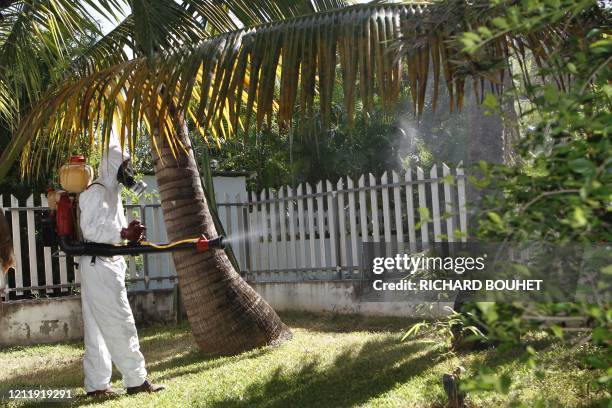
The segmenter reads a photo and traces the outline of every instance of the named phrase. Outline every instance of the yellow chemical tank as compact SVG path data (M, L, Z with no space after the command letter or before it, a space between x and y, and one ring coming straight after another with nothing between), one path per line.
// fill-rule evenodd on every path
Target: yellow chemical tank
M91 184L93 176L93 171L91 166L87 165L84 156L80 155L70 157L69 163L63 166L62 167L59 172L60 179L60 183L63 189L71 193L81 193Z

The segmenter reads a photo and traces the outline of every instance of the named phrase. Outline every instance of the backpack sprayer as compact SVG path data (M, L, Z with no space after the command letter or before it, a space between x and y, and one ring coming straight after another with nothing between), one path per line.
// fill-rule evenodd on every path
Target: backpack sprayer
M109 257L119 255L134 255L150 253L172 252L182 250L196 250L203 253L211 248L225 248L224 240L222 236L213 239L209 239L203 235L170 243L158 244L145 241L134 240L125 245L120 245L86 242L80 239L80 229L78 225L78 195L87 189L91 184L93 176L93 169L87 165L83 156L72 156L67 164L60 169L60 184L64 190L49 189L47 196L49 207L49 214L42 219L42 230L43 246L59 245L60 249L68 255L75 256L98 256ZM140 182L134 184L132 191L143 192L147 185ZM136 229L144 230L139 221L132 221Z

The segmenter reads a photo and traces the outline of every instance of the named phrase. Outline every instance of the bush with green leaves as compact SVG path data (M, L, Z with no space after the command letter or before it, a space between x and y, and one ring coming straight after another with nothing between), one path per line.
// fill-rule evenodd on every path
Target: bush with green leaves
M482 67L481 75L490 77L500 66L489 62L488 47L500 40L527 38L554 32L554 40L538 42L547 52L529 49L519 42L508 59L508 67L519 67L519 74L513 76L513 86L500 95L491 92L483 97L484 104L491 113L505 115L501 108L509 100L519 108L522 138L516 147L517 161L513 166L479 163L470 180L478 187L486 190L475 234L478 239L489 242L511 242L542 241L559 244L578 243L587 244L612 242L612 87L610 83L612 67L612 37L610 33L610 8L594 1L540 0L491 0L488 16L457 38L472 66ZM461 316L453 315L452 319L467 327L474 326L483 330L485 340L500 347L515 347L521 344L523 335L531 330L541 329L558 338L582 344L589 342L608 349L612 343L610 332L612 317L609 298L601 298L590 303L507 304L497 303L463 305ZM504 390L509 390L509 383L492 385L487 374L480 373L463 381L464 389L470 391L486 390L494 386ZM612 370L609 358L590 356L585 363L590 367L601 369L600 385L608 387L612 384ZM580 327L564 327L566 317L580 320ZM610 276L612 265L601 269L602 276ZM526 357L534 361L535 350L529 348ZM563 35L563 29L570 26L578 28Z
M480 178L473 180L477 186L497 193L487 195L483 205L485 216L479 218L477 233L478 239L492 241L542 241L558 243L599 243L612 242L612 109L610 77L612 56L612 38L610 34L610 9L596 5L595 1L565 1L531 0L498 2L507 4L506 13L493 19L490 25L477 28L476 32L465 33L461 39L467 52L475 59L484 45L509 32L520 33L537 32L546 26L556 26L578 18L582 30L567 37L545 63L536 68L528 67L530 60L538 56L517 56L518 64L528 71L514 80L519 85L508 93L522 101L521 125L527 130L517 147L519 163L512 167L479 163ZM500 304L491 304L483 315L489 338L496 338L504 344L512 344L521 338L513 336L533 327L533 322L520 317L526 314L541 316L583 316L588 327L576 341L590 341L603 347L609 347L612 340L609 329L612 323L612 312L609 299L605 298L594 304L569 303L517 305L502 318L491 318L505 308ZM610 360L592 360L588 363L595 367L606 367L607 373L599 381L610 386ZM566 337L567 328L554 324L541 326L559 338ZM484 104L491 110L500 109L498 98L487 96ZM601 271L605 276L611 274L609 265ZM475 389L473 382L469 388Z

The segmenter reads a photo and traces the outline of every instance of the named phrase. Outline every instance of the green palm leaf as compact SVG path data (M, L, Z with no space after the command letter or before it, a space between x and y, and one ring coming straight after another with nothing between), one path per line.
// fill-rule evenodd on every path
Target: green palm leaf
M312 116L316 93L320 96L321 112L329 118L331 96L338 83L334 77L336 58L339 63L345 108L351 119L357 99L367 108L371 108L374 96L379 98L390 114L395 107L402 80L409 84L416 112L423 110L429 75L432 71L436 88L441 72L452 104L461 107L466 76L488 83L495 92L500 90L499 75L481 76L482 69L471 69L454 37L468 25L477 23L483 8L476 7L462 15L448 14L448 3L419 4L378 4L347 7L262 24L213 36L200 42L154 54L148 57L126 61L76 80L68 81L47 94L26 118L1 158L0 179L23 148L23 174L35 174L44 156L53 157L68 140L86 136L107 139L113 116L121 123L123 136L133 143L136 136L134 131L143 122L152 133L159 133L178 152L173 124L176 115L192 116L204 137L227 133L226 128L237 129L240 116L244 115L246 129L253 115L258 127L275 112L281 124L290 124L296 111L303 117ZM270 2L261 0L261 9L248 11L242 1L218 3L239 12L244 20L272 19L280 13L303 13L288 2ZM493 44L487 50L493 58L505 59L515 42L522 39L508 38ZM536 47L542 60L548 52L532 39L525 47Z

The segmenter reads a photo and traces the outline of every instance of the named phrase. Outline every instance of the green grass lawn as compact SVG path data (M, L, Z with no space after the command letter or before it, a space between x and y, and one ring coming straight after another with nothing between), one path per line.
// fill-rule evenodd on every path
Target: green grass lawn
M509 396L489 392L470 396L471 406L506 406L511 399L518 399L527 406L534 406L538 400L552 407L603 405L606 395L601 391L595 392L590 384L602 372L581 366L579 356L593 351L584 346L576 349L562 345L550 339L534 337L532 345L542 351L540 358L543 375L537 376L517 358L521 351L501 353L492 350L454 355L445 353L440 339L428 337L400 342L401 334L411 324L411 320L395 318L369 318L357 316L325 316L306 314L284 314L283 318L293 329L295 339L277 348L263 348L232 357L211 359L202 357L192 339L187 325L149 327L140 330L141 348L146 358L151 380L168 385L167 391L150 395L125 396L102 402L78 397L73 406L98 405L108 407L243 407L341 407L345 406L420 407L444 406L445 399L440 377L460 364L468 369L477 363L483 363L500 373L510 373L514 382ZM36 386L74 388L76 393L82 394L82 343L21 347L0 350L0 384L5 388ZM121 387L120 377L115 371L113 387Z

